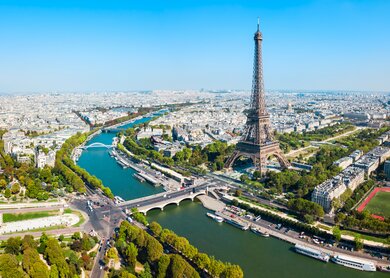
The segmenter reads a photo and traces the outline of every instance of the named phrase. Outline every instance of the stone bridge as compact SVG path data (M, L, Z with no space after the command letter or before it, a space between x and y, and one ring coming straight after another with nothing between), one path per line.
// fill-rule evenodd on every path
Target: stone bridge
M184 200L189 200L193 201L197 196L202 195L207 195L208 189L204 188L195 190L194 188L186 189L180 191L167 193L165 192L150 196L132 200L124 202L117 204L118 207L129 209L133 208L137 208L139 212L146 214L149 210L158 209L163 210L165 206L172 204L176 204L177 206Z

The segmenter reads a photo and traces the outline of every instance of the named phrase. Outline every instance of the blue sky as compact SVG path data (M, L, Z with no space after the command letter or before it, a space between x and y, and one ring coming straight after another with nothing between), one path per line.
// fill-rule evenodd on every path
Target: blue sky
M104 1L70 1L0 0L0 92L95 91L137 90L146 89L249 89L251 85L253 50L253 34L256 28L257 17L260 16L263 35L263 52L265 83L266 89L329 90L369 90L390 91L390 1L369 0L339 1L326 0L320 1L220 1L213 0L129 1L110 0Z

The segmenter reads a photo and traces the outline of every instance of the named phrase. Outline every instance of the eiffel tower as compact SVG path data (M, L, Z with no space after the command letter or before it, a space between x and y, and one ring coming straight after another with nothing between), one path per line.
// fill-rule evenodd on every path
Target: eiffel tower
M225 163L225 168L230 168L233 164L235 160L242 156L251 158L256 168L263 174L267 171L266 167L267 159L272 155L276 157L282 167L287 168L290 164L281 151L278 141L275 140L272 128L271 129L270 117L266 109L264 87L262 61L262 51L261 47L262 41L262 34L259 29L259 21L257 25L257 30L254 36L255 45L254 62L253 76L250 107L246 111L247 119L242 137L237 145L235 150Z

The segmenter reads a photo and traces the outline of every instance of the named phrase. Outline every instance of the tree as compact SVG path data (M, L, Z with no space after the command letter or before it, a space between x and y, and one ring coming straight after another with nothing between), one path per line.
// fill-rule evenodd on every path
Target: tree
M122 271L118 277L119 278L135 278L137 277L133 274L125 270L123 271Z
M23 262L23 267L28 274L33 278L49 278L49 271L46 265L42 262L36 249L28 248L24 251L23 256L22 264Z
M126 261L130 266L133 270L135 266L137 261L138 251L138 250L135 245L131 242L130 242L126 248L125 252L126 258L125 256Z
M28 248L31 248L36 249L38 245L36 241L35 241L33 236L31 235L25 235L22 240L22 250L24 250Z
M228 265L224 270L221 275L221 278L240 278L244 277L244 275L242 270L240 266L236 265Z
M47 246L45 252L45 256L48 261L51 265L56 265L59 273L59 277L62 278L68 277L70 272L69 267L65 259L64 255L60 246L57 240L53 238L49 238L47 241Z
M169 275L166 276L174 278L191 277L197 278L200 276L199 275L191 265L189 265L187 261L183 259L180 255L175 254L171 256L171 262L169 270Z
M7 184L6 180L2 179L0 179L0 189L4 189L7 185Z
M59 274L58 269L56 265L52 265L50 271L50 275L49 273L50 278L58 278L59 276Z
M170 262L170 257L167 255L165 254L161 256L159 261L158 264L157 274L157 278L163 278L167 277L167 272Z
M5 252L10 254L17 255L19 254L21 250L21 246L22 242L20 237L10 237L6 242L4 248Z
M4 277L11 278L16 278L27 277L27 276L22 270L19 266L19 264L16 258L16 256L9 254L3 254L1 255L0 256L0 276L6 278Z
M83 264L83 266L86 270L90 270L92 269L93 261L91 260L91 256L89 255L85 252L84 251L81 255L81 260Z
M8 187L5 191L4 195L8 200L11 196L11 191Z
M309 224L311 224L315 221L314 220L313 216L309 214L305 214L303 217L305 222Z
M235 194L236 197L240 197L242 194L242 190L238 189L236 189Z
M204 253L199 253L195 255L194 260L195 264L201 269L205 269L209 266L211 261L208 255Z
M19 183L13 183L11 187L11 192L12 194L16 194L20 192L20 187Z
M75 232L72 236L71 238L75 240L80 240L81 239L81 235L80 232Z
M360 234L355 234L355 240L354 238L355 244L355 246L356 250L359 250L363 249L364 246L363 241Z
M150 267L151 266L147 263L144 264L144 269L140 274L138 277L141 278L153 278Z
M341 239L341 231L339 227L340 226L334 226L333 230L332 231L333 235L335 238L336 242L339 242Z
M153 263L159 260L163 253L163 248L159 241L153 237L147 234L146 244L145 248L146 247L147 258L148 262Z
M106 256L110 259L115 259L113 260L117 261L119 260L118 253L117 249L114 247L112 247L108 249Z
M257 170L255 170L253 174L253 178L256 179L256 180L261 178L261 172Z
M249 179L248 175L244 174L240 176L240 180L243 182L247 181L245 180L249 180Z
M153 234L157 237L161 234L162 228L157 222L154 221L150 223L149 227Z

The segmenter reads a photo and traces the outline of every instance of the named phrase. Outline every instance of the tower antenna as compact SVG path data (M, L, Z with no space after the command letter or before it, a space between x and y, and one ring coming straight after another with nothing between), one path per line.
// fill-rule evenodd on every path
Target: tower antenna
M257 31L259 32L260 18L261 17L258 17L257 26Z

